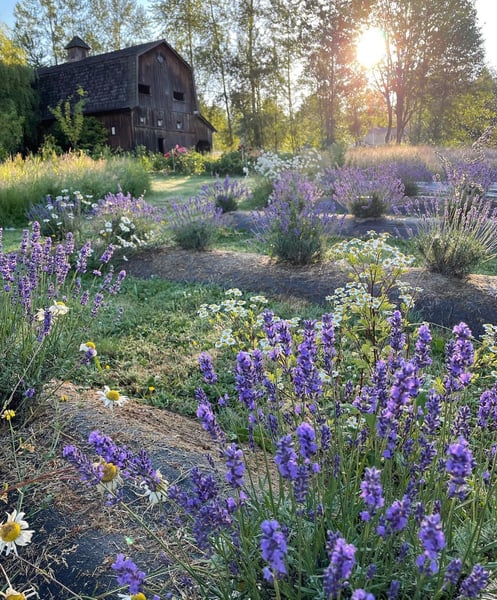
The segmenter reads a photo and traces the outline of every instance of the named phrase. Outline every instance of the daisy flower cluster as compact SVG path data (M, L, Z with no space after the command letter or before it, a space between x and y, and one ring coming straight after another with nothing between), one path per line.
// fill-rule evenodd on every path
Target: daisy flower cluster
M0 556L4 551L6 556L7 556L12 552L17 555L18 553L17 547L25 546L31 542L31 539L34 532L33 530L28 529L29 525L24 519L25 512L19 512L14 509L11 514L7 513L7 517L6 521L0 524Z

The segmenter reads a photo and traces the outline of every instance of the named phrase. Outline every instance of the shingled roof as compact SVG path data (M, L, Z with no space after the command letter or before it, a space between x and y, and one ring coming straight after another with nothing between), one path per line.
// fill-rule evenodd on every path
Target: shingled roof
M56 66L41 68L37 71L37 85L40 96L42 114L42 118L50 118L51 114L48 107L55 107L59 101L75 93L79 86L87 93L87 101L84 109L86 113L94 113L132 108L138 105L137 61L139 56L155 48L163 45L191 70L190 65L164 40L159 40L103 54L88 57L82 60L64 63ZM61 89L67 95L61 99Z

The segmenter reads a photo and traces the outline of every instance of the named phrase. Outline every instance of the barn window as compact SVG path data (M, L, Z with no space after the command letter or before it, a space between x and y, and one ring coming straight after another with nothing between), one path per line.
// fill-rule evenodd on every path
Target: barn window
M184 92L177 91L173 91L173 99L179 101L184 101Z
M138 84L138 89L139 93L143 94L150 95L150 86L148 85L142 84Z
M140 124L145 124L146 122L146 118L144 116L140 116L139 119Z
M116 135L116 129L113 125L111 128L111 135Z
M163 119L158 119L157 121L157 125L158 127L162 127L164 122L163 123Z
M181 130L183 127L182 121L176 121L176 129Z

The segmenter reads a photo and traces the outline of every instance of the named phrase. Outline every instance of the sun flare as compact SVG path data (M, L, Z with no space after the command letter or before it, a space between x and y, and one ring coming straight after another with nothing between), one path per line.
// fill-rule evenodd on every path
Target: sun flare
M385 46L385 37L383 32L379 28L373 27L362 32L357 41L356 52L357 59L360 64L367 68L371 68L383 60L386 51Z

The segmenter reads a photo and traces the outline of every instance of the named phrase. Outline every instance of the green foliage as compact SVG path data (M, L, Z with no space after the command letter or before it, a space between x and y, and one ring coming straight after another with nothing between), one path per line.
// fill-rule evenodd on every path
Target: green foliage
M84 197L92 196L94 201L104 197L109 192L116 193L121 190L136 197L141 196L150 186L150 176L135 159L123 157L113 157L109 159L93 159L81 153L72 153L56 157L52 153L47 161L38 156L29 156L24 159L19 155L0 164L0 203L1 225L17 225L26 223L26 212L32 205L44 201L47 196L56 197L65 189L71 194L78 190Z
M265 208L268 204L269 198L273 191L273 183L270 179L263 177L258 177L252 189L252 196L250 202L250 207L255 210Z
M387 212L389 207L387 203L384 202L378 193L372 193L371 196L358 197L353 200L349 207L351 214L358 218L378 218L382 216Z
M211 247L214 239L214 231L211 225L205 222L192 222L179 227L175 228L173 234L173 239L177 245L186 250L205 251Z
M246 174L244 169L248 168L247 162L240 151L224 152L219 158L210 161L209 166L212 173L220 176L231 175L229 176L238 175L242 175Z
M76 91L77 99L75 101L73 95L69 96L65 101L60 100L55 108L49 107L50 110L67 141L71 149L77 149L82 135L84 120L83 112L86 101L86 92L79 86Z

